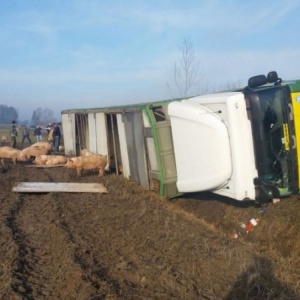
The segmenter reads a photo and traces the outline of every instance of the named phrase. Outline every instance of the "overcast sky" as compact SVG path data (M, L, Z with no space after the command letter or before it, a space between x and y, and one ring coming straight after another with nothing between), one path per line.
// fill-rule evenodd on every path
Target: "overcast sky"
M196 55L200 62L203 79L213 88L231 82L241 81L245 86L249 77L275 70L284 79L293 79L300 78L299 23L300 1L296 0L281 1L201 0L129 0L125 1L103 0L0 0L0 103L15 107L18 111L21 119L30 118L35 108L51 108L57 117L63 109L102 107L168 99L171 97L166 86L175 61L180 59L180 46L186 37L191 41Z

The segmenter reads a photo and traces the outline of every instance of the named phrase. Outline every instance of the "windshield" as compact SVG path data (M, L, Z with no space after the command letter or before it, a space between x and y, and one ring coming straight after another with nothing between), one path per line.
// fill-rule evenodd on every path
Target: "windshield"
M294 173L290 148L290 131L293 126L288 117L289 107L284 90L280 87L271 87L267 89L249 93L246 98L250 107L252 123L256 161L258 173L258 178L256 182L260 190L260 197L268 198L272 198L291 194L293 190L293 184L292 184Z

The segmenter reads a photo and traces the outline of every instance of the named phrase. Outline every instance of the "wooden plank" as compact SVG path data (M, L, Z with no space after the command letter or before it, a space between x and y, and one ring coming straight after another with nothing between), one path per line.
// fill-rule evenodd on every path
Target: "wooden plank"
M50 168L57 167L61 167L65 166L65 164L51 165L37 165L31 164L33 165L26 165L26 167L41 168Z
M60 182L56 183L52 182L19 182L14 185L12 190L13 192L34 193L55 192L84 193L108 193L107 189L103 184L99 183L66 183Z

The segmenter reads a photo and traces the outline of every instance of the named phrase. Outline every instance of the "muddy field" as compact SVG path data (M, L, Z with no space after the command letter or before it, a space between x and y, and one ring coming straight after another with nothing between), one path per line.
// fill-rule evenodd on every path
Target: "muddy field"
M0 228L0 291L1 299L169 299L300 299L299 257L300 241L300 202L297 195L286 199L277 204L270 204L264 209L247 204L239 205L235 202L209 194L195 194L185 198L167 201L116 174L107 174L101 178L97 178L97 172L85 172L81 178L77 178L74 171L61 167L44 169L30 168L28 163L19 163L15 166L9 163L1 169ZM102 182L108 190L109 194L81 193L21 193L11 192L15 182ZM239 223L246 222L253 217L260 219L258 224L248 235Z

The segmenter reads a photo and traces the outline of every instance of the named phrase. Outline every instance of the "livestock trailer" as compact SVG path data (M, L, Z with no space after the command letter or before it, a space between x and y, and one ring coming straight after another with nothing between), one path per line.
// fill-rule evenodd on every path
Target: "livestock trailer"
M179 195L176 185L177 178L170 122L167 111L167 104L172 101L163 101L137 105L130 105L114 107L83 109L75 109L65 110L61 112L65 154L77 156L80 154L80 150L86 148L97 154L107 155L109 159L108 161L107 170L120 174L129 179L136 181L144 187L156 191L165 197L174 197Z

